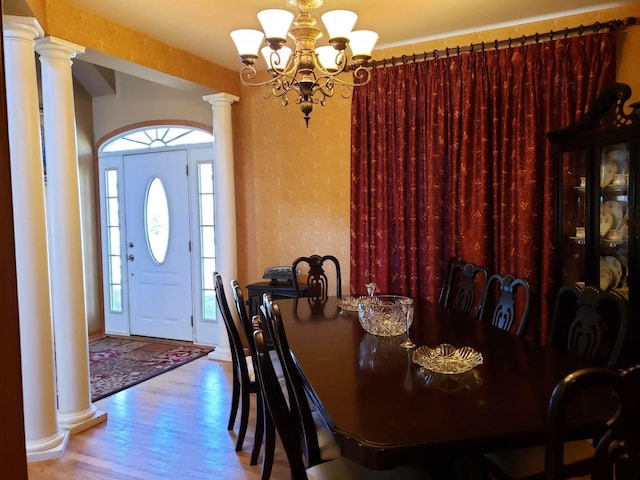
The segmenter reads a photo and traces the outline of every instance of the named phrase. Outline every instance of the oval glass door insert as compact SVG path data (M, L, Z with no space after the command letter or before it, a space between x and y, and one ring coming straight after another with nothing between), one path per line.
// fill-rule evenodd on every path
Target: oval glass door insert
M158 177L154 177L149 183L146 194L144 207L145 215L145 233L150 256L157 265L165 261L168 248L170 227L170 223L168 203L166 192L162 182Z

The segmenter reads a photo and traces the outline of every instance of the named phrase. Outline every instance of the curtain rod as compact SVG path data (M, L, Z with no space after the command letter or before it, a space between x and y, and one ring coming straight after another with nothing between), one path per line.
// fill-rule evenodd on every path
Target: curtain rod
M497 50L501 48L510 48L515 44L524 45L557 38L567 38L571 36L580 36L586 33L597 33L604 29L610 31L637 23L635 17L628 17L624 19L611 20L604 23L598 22L588 25L583 25L558 31L551 30L544 33L536 33L528 36L526 35L516 38L510 38L503 40L495 40L490 43L481 42L476 44L472 43L467 46L448 47L444 49L435 49L430 52L406 54L399 57L384 58L380 60L372 60L367 62L366 66L376 68L416 62L436 59L442 56L455 56L460 54L480 51L484 51L490 48Z

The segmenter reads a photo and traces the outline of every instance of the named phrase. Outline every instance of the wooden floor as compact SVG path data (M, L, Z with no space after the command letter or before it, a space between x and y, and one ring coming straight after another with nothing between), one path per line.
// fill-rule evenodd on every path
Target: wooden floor
M106 422L71 437L67 449L61 459L32 463L28 466L30 480L52 480L63 479L96 480L112 479L119 480L216 480L260 479L260 466L249 466L249 457L253 441L254 416L251 416L244 451L236 453L234 449L238 422L234 431L227 430L231 389L231 363L213 361L204 357L96 402L95 406L109 415ZM271 479L276 480L289 480L290 475L284 452L278 447Z

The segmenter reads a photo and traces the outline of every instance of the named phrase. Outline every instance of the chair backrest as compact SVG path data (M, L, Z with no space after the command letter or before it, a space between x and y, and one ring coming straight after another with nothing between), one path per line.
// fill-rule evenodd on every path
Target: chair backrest
M332 263L336 274L335 283L337 296L341 298L341 271L339 262L337 258L331 255L326 255L322 256L315 254L308 257L299 257L292 262L292 276L297 298L302 297L302 291L297 274L299 264L307 263L308 268L306 280L307 296L312 299L326 299L329 295L330 287L328 278L325 269L325 263L328 262Z
M234 295L234 299L236 310L238 314L238 317L242 326L244 334L250 344L250 339L253 334L253 329L251 321L248 314L242 290L238 282L234 279L231 283L232 290Z
M575 285L565 285L558 291L551 323L549 338L549 343L552 347L562 349L579 356L590 366L606 366L610 367L616 365L621 358L626 341L628 326L627 302L622 296L613 291L603 291L594 286L579 287Z
M289 396L289 402L293 410L297 415L304 441L302 445L302 452L310 467L322 462L315 424L308 401L304 383L297 366L292 356L281 315L278 305L265 295L261 311L263 322L272 339L284 372Z
M566 439L564 433L567 420L571 415L574 408L573 401L581 395L592 395L595 389L601 394L607 393L607 402L612 401L611 415L603 419L603 431L594 441L595 452L590 464L591 480L636 480L640 479L640 364L625 371L621 372L612 369L594 367L582 369L570 374L557 385L551 396L548 414L548 438L545 451L545 472L547 480L557 480L568 478L563 469L564 448Z
M217 304L227 332L232 356L232 361L234 368L238 370L240 374L242 385L249 385L249 375L243 346L242 337L229 308L221 275L217 272L214 272L214 288Z
M526 331L531 298L530 286L526 280L509 275L492 274L486 282L481 302L479 318L484 321L488 321L494 326L503 330L511 331L516 323L516 335L523 336ZM516 305L517 291L521 291L522 302Z
M441 290L438 303L448 309L457 312L477 318L479 311L479 302L475 300L481 296L488 277L487 270L483 267L465 261L458 257L453 257L449 260L444 283Z
M290 467L292 479L307 479L306 470L303 458L303 453L301 441L301 425L300 420L293 406L289 406L274 369L265 340L263 328L263 320L257 315L253 317L253 337L254 346L258 359L256 370L263 395L264 401L281 440Z

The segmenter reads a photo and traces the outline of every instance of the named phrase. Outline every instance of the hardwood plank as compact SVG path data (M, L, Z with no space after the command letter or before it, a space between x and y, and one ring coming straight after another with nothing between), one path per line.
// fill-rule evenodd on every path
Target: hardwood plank
M231 363L213 361L204 357L96 402L96 407L108 413L107 422L71 437L63 458L28 464L29 480L64 480L68 479L91 480L161 480L209 480L218 478L228 480L259 480L261 466L249 466L249 459L253 442L254 404L243 452L234 452L237 428L233 431L226 430L231 392ZM290 474L284 451L277 447L272 480L289 480Z

